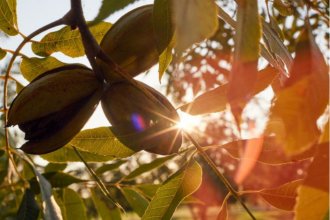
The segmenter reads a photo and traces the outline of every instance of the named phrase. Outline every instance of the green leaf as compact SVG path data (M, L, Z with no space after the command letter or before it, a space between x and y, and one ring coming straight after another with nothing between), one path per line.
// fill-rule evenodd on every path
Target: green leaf
M22 220L37 220L39 215L40 210L38 205L35 199L35 196L32 190L28 189L26 189L22 200L17 213L17 219Z
M98 127L100 128L88 129L82 131L78 134L69 142L68 146L73 146L83 151L99 155L106 156L111 156L115 158L124 158L132 155L135 152L130 149L121 143L112 132L109 127Z
M121 215L119 209L115 207L110 207L110 203L103 197L105 196L99 196L94 189L91 189L92 200L93 200L96 209L97 209L99 216L100 214L101 219L108 220L119 220L121 219Z
M61 164L57 163L51 163L47 164L47 165L44 170L45 172L46 173L59 171L63 171L67 166L67 164L65 163Z
M328 97L329 83L328 67L324 59L322 54L314 41L311 31L308 29L303 32L300 37L297 45L297 49L290 77L285 83L285 86L277 94L276 100L274 99L269 121L267 126L266 133L271 134L275 134L278 141L283 145L285 152L289 155L293 155L298 154L308 149L314 145L318 139L320 134L316 121L323 113L329 101Z
M149 163L140 165L140 166L127 175L124 179L127 180L133 179L142 174L150 171L162 165L169 160L175 157L177 155L169 155L171 156L167 156L159 158L158 158Z
M1 30L5 33L12 36L18 34L17 25L16 5L16 0L0 0L0 30Z
M0 60L1 60L6 56L7 52L0 48Z
M177 1L172 1L172 6L173 10L172 15L172 21L175 28L176 49L180 53L191 47L192 45L212 36L216 31L218 27L217 6L213 0L205 0L183 1L179 1L175 0Z
M66 215L67 220L76 219L83 220L87 220L86 209L80 195L76 192L69 188L65 188L64 190L63 188L63 206L65 207Z
M102 174L109 171L114 170L118 168L123 164L127 162L126 160L119 160L119 161L114 163L108 164L103 165L97 169L96 169L95 173L96 171L96 174Z
M237 24L235 38L235 49L233 63L228 89L227 97L231 107L231 110L236 119L239 119L245 105L253 95L255 84L257 80L257 70L259 54L259 43L261 35L261 28L258 10L258 0L251 0L249 1L238 1L237 20Z
M61 52L68 56L72 57L76 57L83 56L85 52L79 30L77 29L73 30L68 26L67 26L57 31L48 34L39 42L32 42L32 49L34 53L40 56L48 56L55 52ZM112 24L105 22L101 22L96 25L91 27L90 26L90 30L93 35L98 43L99 43L110 28Z
M128 5L138 1L140 0L119 0L121 1L115 0L103 0L99 11L98 14L91 23L91 25L93 25L97 24L108 17L112 14L128 6Z
M146 199L137 192L134 190L128 188L124 188L123 191L122 191L125 197L129 204L132 208L140 217L143 216L144 213L149 203L147 199Z
M161 54L159 58L159 71L158 69L159 75L159 80L160 82L163 75L168 67L172 60L172 50L173 48L170 44Z
M61 220L62 216L61 211L52 194L52 189L50 184L44 176L43 176L33 167L34 172L39 183L43 205L43 212L45 220Z
M184 105L180 107L181 110L193 115L204 114L222 111L225 110L228 102L227 95L228 88L228 84L224 84L199 96L192 102ZM277 74L277 70L271 67L267 67L258 73L253 95L255 95L262 91L270 85Z
M79 133L65 146L53 152L46 154L40 156L49 162L58 163L75 162L80 161L79 157L77 156L72 147L73 146L79 149L79 151L83 157L87 162L102 162L120 158L124 158L130 156L134 153L133 151L122 144L114 135L109 127L101 127L97 128L84 130Z
M143 193L144 196L150 199L155 195L157 191L160 186L159 184L139 184L134 186L136 190L137 190Z
M65 146L53 152L46 154L40 155L42 158L50 162L55 163L80 162L81 162L80 158L79 158L71 146ZM80 153L86 162L104 162L115 159L117 159L112 156L105 156L87 152L85 151L79 150Z
M202 179L202 170L199 164L195 161L191 161L181 169L173 175L160 187L158 189L155 195L151 201L142 219L154 219L152 220L162 219L166 220L171 218L175 210L184 198L190 195L197 190L201 183Z
M31 81L38 76L49 70L66 65L66 63L64 63L58 60L54 57L48 56L50 57L43 58L31 57L33 58L23 57L23 58L20 65L20 69L23 76L23 77L29 81Z

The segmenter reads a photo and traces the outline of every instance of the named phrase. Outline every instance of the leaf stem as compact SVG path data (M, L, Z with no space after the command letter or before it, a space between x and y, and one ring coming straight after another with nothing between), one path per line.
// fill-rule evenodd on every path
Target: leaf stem
M250 216L252 218L251 219L255 220L256 219L252 213L245 204L239 196L238 194L225 177L217 168L216 165L208 155L203 149L201 145L187 132L184 131L185 136L192 142L202 157L207 163L211 168L217 176L224 184L229 191L242 206Z
M125 211L123 207L118 203L114 200L110 194L110 193L103 182L97 175L95 172L88 164L83 158L79 151L78 151L76 147L72 146L76 154L79 158L84 164L91 175L95 180L97 183L97 184L102 192L111 202L125 213Z

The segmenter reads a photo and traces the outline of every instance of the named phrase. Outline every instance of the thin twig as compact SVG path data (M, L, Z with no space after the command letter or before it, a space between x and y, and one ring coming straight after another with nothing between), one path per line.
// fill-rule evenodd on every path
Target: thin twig
M194 144L197 149L199 153L202 157L207 163L215 173L219 179L223 182L226 187L236 200L239 201L243 208L245 209L252 219L256 219L252 213L245 204L239 196L238 194L225 177L217 168L216 165L195 139L188 133L184 131L185 136Z
M97 184L102 192L113 204L119 208L124 212L125 212L124 208L118 203L113 199L110 193L103 182L97 175L95 172L88 164L83 158L79 151L78 151L76 147L72 146L76 154L79 158L84 164L91 175L95 180L97 183Z

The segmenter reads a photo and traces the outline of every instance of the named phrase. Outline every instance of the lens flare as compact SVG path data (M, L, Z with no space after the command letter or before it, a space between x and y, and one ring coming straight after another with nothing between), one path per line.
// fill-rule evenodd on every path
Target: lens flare
M140 132L145 130L146 128L146 124L142 116L136 113L133 113L131 116L131 120L135 129Z

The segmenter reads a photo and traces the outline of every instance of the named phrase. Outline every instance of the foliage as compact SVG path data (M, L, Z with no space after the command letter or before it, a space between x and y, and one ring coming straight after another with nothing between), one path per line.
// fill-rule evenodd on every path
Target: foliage
M198 0L192 1L154 0L153 4L136 8L125 14L113 25L105 21L112 14L126 8L133 8L138 0L110 1L103 0L98 14L93 21L85 22L81 0L71 0L71 9L62 17L27 36L19 31L16 0L0 0L0 34L9 38L20 37L24 40L14 51L0 42L0 62L7 64L1 71L1 85L2 89L0 143L0 219L119 219L132 218L153 219L171 219L185 207L191 208L192 218L206 219L209 207L218 206L214 218L225 219L243 215L230 208L237 200L252 219L256 210L276 209L291 213L294 219L327 219L329 214L329 96L329 58L324 51L329 50L329 6L327 1L243 0L232 1ZM166 79L167 96L134 78L158 63L159 80ZM99 103L112 126L81 130ZM203 115L203 121L195 128L179 128L179 110L194 115ZM58 59L58 52L75 59L86 55L91 68L78 64L69 64ZM29 42L34 56L27 56L19 51ZM40 40L33 39L37 34L46 33ZM30 82L24 87L19 79L23 78ZM175 109L168 98L172 98L179 107ZM59 25L65 26L52 32L48 30ZM22 144L22 136L18 129L24 132L26 142ZM262 99L271 99L268 108ZM18 56L22 58L19 64L14 60ZM39 165L40 157L47 162ZM8 128L16 124L19 128Z

